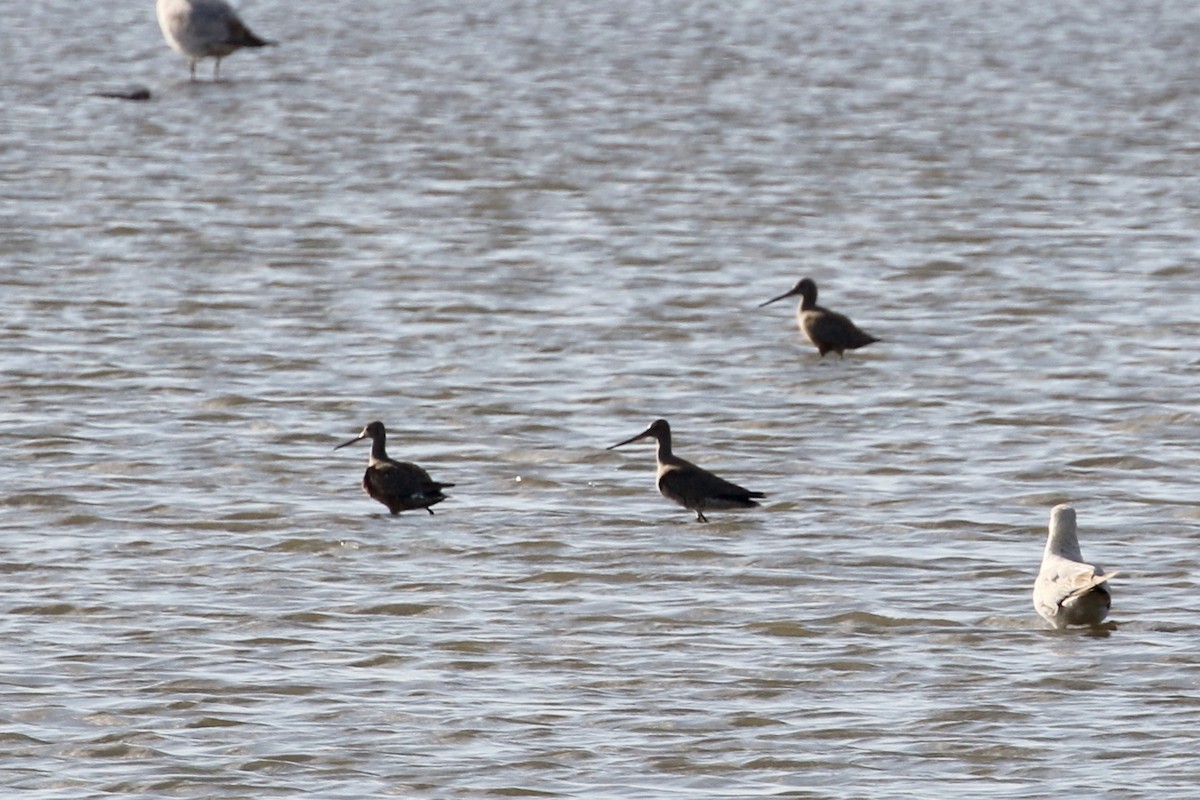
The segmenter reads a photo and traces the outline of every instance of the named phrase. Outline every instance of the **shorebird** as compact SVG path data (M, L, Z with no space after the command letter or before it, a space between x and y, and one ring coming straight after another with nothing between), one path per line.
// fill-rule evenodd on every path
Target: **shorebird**
M1038 613L1058 629L1073 625L1099 625L1109 613L1112 597L1106 582L1120 573L1116 571L1104 574L1102 568L1084 562L1078 541L1075 508L1061 503L1051 510L1048 536L1039 573L1034 586L1033 603Z
M803 335L816 347L822 358L828 351L836 351L841 358L845 350L860 348L880 340L859 329L847 316L830 310L816 304L818 290L814 281L807 277L798 281L791 290L759 305L760 308L786 298L798 295L802 298L796 313L798 326Z
M433 516L432 506L446 499L442 490L456 485L452 483L440 483L433 481L425 470L415 464L395 461L387 456L385 448L386 434L383 422L373 421L366 426L358 436L334 448L339 449L368 438L373 440L367 467L362 482L363 490L372 498L387 506L392 515L405 510L424 508Z
M214 80L219 80L219 66L222 58L243 47L256 48L275 44L257 36L244 24L231 6L224 0L156 0L156 17L168 45L189 59L191 80L195 80L196 63L202 58L215 57Z
M723 509L755 507L759 505L754 499L766 497L764 493L749 490L725 480L673 454L670 426L665 419L657 419L643 432L607 448L609 450L650 436L657 440L657 487L662 495L687 509L695 511L699 522L708 522L703 512L707 509Z

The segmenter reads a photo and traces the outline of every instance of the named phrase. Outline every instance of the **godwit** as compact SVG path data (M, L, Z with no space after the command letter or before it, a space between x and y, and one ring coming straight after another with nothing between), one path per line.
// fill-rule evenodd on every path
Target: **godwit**
M1118 574L1118 570L1104 575L1101 567L1084 563L1077 536L1076 511L1072 506L1061 504L1052 508L1047 541L1039 573L1033 590L1033 604L1038 613L1058 629L1073 625L1098 625L1108 615L1112 597L1106 582Z
M657 487L662 495L687 509L696 511L698 521L708 522L703 512L707 509L725 509L754 507L760 505L753 498L765 498L764 493L749 490L725 480L673 454L670 426L665 419L657 419L643 432L607 448L609 450L650 436L657 440Z
M797 323L803 335L816 346L822 358L828 351L836 351L841 358L845 350L861 348L879 340L859 328L846 316L817 305L817 285L809 278L803 278L789 291L759 305L760 308L791 296L800 295L802 299L797 309Z
M433 481L425 470L415 464L395 461L387 456L385 448L386 432L382 422L374 421L366 426L358 436L334 448L336 450L367 438L373 440L367 467L362 482L363 489L370 497L384 504L393 515L405 510L424 508L430 515L434 513L430 507L446 499L442 490L456 485L452 483L440 483Z
M219 80L219 65L222 58L243 47L255 48L275 44L257 36L244 24L230 5L224 0L156 0L156 13L159 25L168 44L189 59L191 80L195 80L196 63L202 58L215 57L214 80Z

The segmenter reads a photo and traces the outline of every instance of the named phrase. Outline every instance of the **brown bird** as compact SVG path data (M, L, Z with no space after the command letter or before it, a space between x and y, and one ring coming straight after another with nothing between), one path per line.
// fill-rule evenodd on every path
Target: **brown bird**
M387 506L392 515L401 511L424 508L433 516L432 506L446 499L442 489L453 487L454 483L441 483L433 481L427 472L415 464L395 461L387 456L385 448L386 434L383 422L373 421L366 426L358 436L334 448L336 450L367 438L373 440L367 467L362 482L363 490L372 498Z
M708 522L703 512L707 509L726 509L755 507L759 505L754 498L765 498L764 493L749 490L725 480L673 454L670 426L665 419L657 419L643 432L607 448L609 450L650 436L657 440L657 487L662 495L687 509L696 511L698 521Z
M846 316L817 305L817 285L809 278L803 278L789 291L759 305L760 308L791 296L800 295L802 299L797 309L797 322L801 332L818 350L822 358L828 351L836 351L841 358L845 350L860 348L880 340L861 330Z

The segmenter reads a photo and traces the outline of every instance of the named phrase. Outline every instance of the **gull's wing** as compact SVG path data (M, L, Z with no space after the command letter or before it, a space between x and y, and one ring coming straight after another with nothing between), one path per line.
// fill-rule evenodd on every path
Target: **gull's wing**
M1102 569L1093 565L1077 562L1056 555L1052 555L1045 558L1035 584L1034 601L1040 612L1045 616L1054 617L1065 602L1073 598L1082 596L1119 574L1119 570L1104 574Z

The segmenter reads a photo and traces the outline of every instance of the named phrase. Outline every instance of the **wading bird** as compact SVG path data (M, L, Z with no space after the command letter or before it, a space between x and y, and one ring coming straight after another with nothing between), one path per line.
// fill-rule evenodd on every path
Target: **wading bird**
M816 347L822 357L829 351L836 351L841 358L845 350L857 349L880 340L861 330L846 316L817 305L817 285L809 278L803 278L789 291L759 305L759 308L789 297L800 295L801 300L796 313L798 326L803 335Z
M334 448L339 449L368 438L373 440L367 467L362 482L363 489L370 497L384 504L393 515L401 511L424 508L433 516L432 506L446 499L442 490L456 485L452 483L441 483L433 481L425 470L415 464L396 461L388 457L385 447L386 434L383 422L373 421L366 426L358 436Z
M607 448L609 450L649 437L657 440L657 487L662 495L687 509L696 511L698 521L708 522L703 511L754 507L760 505L754 499L766 497L764 493L749 490L725 480L673 454L670 426L665 419L657 419L643 432Z
M256 36L242 21L226 0L156 0L156 16L165 39L171 47L189 59L191 80L195 80L196 65L199 60L208 57L215 58L214 80L219 80L219 66L222 58L243 47L256 48L275 44Z

